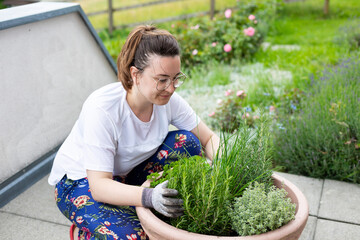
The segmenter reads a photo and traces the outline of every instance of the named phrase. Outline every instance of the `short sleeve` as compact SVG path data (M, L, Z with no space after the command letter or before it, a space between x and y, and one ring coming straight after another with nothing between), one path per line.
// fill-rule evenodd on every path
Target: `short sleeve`
M170 101L170 123L179 129L190 131L196 127L199 124L200 120L199 118L191 107L181 96L176 93L174 93Z
M83 108L79 118L79 126L81 141L83 143L81 155L81 160L84 164L85 169L109 172L113 172L114 166L114 157L116 153L116 146L117 146L114 126L113 122L106 112L100 108L89 103L87 103Z

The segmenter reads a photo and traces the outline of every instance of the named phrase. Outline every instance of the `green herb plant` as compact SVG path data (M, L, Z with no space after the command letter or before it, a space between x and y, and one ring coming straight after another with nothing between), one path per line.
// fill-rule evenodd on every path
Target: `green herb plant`
M268 190L265 185L254 182L244 191L242 197L236 198L233 204L229 209L229 214L231 218L233 229L241 236L255 235L267 232L279 228L295 218L295 213L296 205L292 203L290 199L286 197L288 193L283 189L278 189L273 186L271 186Z
M198 156L187 158L183 158L176 162L165 168L161 179L158 174L151 175L148 179L154 179L159 183L165 180L169 180L169 188L173 188L179 190L179 197L184 200L184 215L178 218L171 220L171 224L175 227L189 231L203 234L230 235L235 234L232 230L230 217L228 214L228 208L235 197L239 197L251 182L256 181L263 183L267 186L271 186L271 143L269 135L269 120L262 116L259 126L255 129L248 128L246 125L242 125L234 134L230 134L223 133L221 137L221 145L218 153L214 158L210 165L204 156Z

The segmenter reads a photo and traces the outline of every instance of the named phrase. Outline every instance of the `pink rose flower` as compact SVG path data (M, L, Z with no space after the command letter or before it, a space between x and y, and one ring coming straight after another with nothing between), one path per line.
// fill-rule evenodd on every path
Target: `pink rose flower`
M252 36L255 34L255 29L252 27L248 27L250 28L244 29L244 34L251 37Z
M269 109L270 112L274 112L275 111L275 107L274 106L270 106Z
M223 100L222 99L218 99L217 102L218 105L222 104Z
M228 96L232 94L232 90L231 89L227 89L229 90L225 91L225 96Z
M214 47L218 44L215 42L214 41L211 45L213 46L211 47Z
M230 44L225 44L224 46L224 50L225 52L229 52L233 49L232 48Z
M196 49L195 48L192 52L192 55L197 55L198 54L198 50Z
M230 18L232 13L232 10L231 9L227 9L224 14L225 14L226 19L227 18Z
M251 116L249 115L251 114L247 113L242 115L242 119L249 118Z
M254 23L257 24L257 20L254 20Z
M236 96L238 97L242 96L245 92L244 90L239 90L238 92L237 90Z
M213 117L215 114L215 112L210 112L212 113L208 114L209 117Z
M253 15L249 15L248 19L252 21L256 19L257 18Z
M198 24L196 25L191 27L192 30L196 30L199 29L199 25Z
M173 24L170 26L173 28L176 26Z

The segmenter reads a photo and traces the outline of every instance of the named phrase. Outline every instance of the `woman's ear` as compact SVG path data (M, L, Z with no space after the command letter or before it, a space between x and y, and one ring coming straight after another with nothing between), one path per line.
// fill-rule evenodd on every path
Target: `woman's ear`
M135 84L138 84L138 77L139 71L136 67L132 66L130 68L131 79L132 77L131 81Z

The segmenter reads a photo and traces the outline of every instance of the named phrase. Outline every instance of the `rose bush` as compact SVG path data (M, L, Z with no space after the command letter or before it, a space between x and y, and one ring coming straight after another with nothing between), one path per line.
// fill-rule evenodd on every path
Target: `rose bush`
M237 129L238 129L241 124L244 123L251 127L253 127L257 119L260 117L254 113L254 107L249 106L247 100L247 95L244 90L238 90L236 93L230 89L224 92L225 98L223 99L219 99L217 102L217 106L216 110L212 112L208 115L210 118L210 125L214 128L223 131L228 132L232 132Z
M259 3L258 0L248 4L238 3L238 7L232 10L228 9L224 12L219 14L212 20L206 17L203 17L173 24L171 32L174 34L180 43L182 51L182 64L187 68L192 67L196 64L205 63L211 60L215 60L221 62L229 63L234 59L243 59L248 60L257 52L266 35L270 17L274 13L269 9L273 9L278 1L263 1L267 3Z

